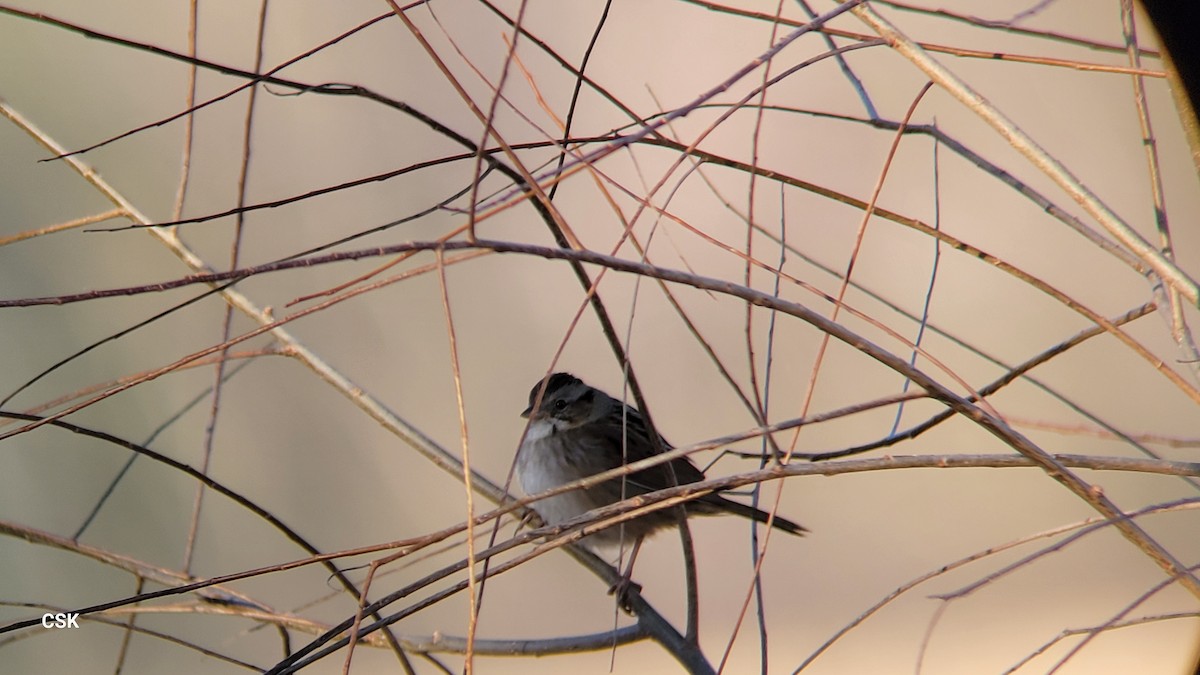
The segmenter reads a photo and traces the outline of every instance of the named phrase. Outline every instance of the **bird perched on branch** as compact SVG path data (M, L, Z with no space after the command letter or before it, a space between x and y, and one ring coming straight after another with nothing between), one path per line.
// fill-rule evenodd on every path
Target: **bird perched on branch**
M531 421L518 453L516 470L524 492L532 495L673 449L660 435L656 447L640 411L566 373L555 373L534 385L529 394L529 406L521 415ZM561 523L589 511L635 496L704 480L706 475L687 457L682 457L588 487L552 496L531 504L533 508L548 525ZM677 525L678 511L667 507L590 535L582 542L591 547L616 545L623 540L634 545L631 562L643 538L661 529ZM684 503L686 515L736 514L800 536L808 530L796 523L776 515L772 521L768 512L728 499L714 492Z

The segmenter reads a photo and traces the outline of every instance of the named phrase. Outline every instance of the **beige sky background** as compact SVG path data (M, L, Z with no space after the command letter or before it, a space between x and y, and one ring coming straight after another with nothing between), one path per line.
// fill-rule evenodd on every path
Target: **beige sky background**
M1114 242L1082 207L941 86L926 92L912 115L1066 214L1062 219L927 133L902 138L878 194L877 207L928 225L995 258L987 261L900 223L830 197L871 200L896 132L869 124L863 99L834 59L824 59L771 85L761 117L751 105L719 118L764 80L759 67L658 132L699 153L643 142L609 153L562 180L553 204L584 247L637 262L642 254L621 237L627 225L654 265L745 286L748 219L753 210L751 288L773 294L782 254L778 296L830 319L848 264L854 269L837 322L905 361L927 311L917 368L962 397L1095 323L1029 282L1031 276L1099 316L1115 318L1157 297L1128 252L1110 253L1064 224L1070 219ZM726 673L792 673L843 627L898 588L955 561L1028 537L1031 541L962 566L909 590L820 653L801 673L1051 672L1068 673L1183 672L1196 658L1196 599L1161 569L1113 527L1102 528L952 601L938 600L1076 532L1032 538L1100 515L1039 469L973 467L804 475L764 484L760 499L813 531L806 538L772 537L762 571L765 658L754 603L735 629L753 578L749 525L735 518L693 521L700 589L700 649L715 667L731 643ZM297 358L263 335L232 348L257 355L230 361L213 421L213 364L175 370L63 418L149 447L194 468L202 465L207 427L214 427L209 473L327 552L418 536L463 522L468 511L461 477L439 468ZM302 92L281 83L261 85L253 113L245 204L264 204L428 162L408 173L245 214L238 265L258 266L406 219L330 250L349 251L449 236L466 223L474 160L436 161L468 151L415 116L363 96ZM912 39L957 51L932 56L1018 125L1142 237L1158 246L1152 186L1124 49L1119 1L1058 0L1025 17L1033 2L951 2L921 6L1012 24L1011 31L878 2L873 8ZM729 294L669 285L694 334L656 281L609 270L598 286L661 433L681 447L757 425L697 335L747 396L770 372L769 421L778 422L900 394L904 377L844 343L831 341L816 366L824 333L792 315L753 308ZM520 435L527 391L554 364L617 396L623 374L568 264L520 254L490 254L448 266L444 275L461 376L469 458L476 474L503 485ZM1196 369L1172 339L1170 311L1158 310L1123 327L1148 357L1106 333L1064 352L987 399L990 411L1048 453L1193 461L1200 437ZM593 50L572 125L579 152L599 151L610 133L635 134L642 120L693 104L794 29L745 14L775 12L775 2L729 4L743 14L667 0L614 3ZM115 444L47 427L3 438L0 457L0 624L135 595L133 575L80 553L23 540L22 531L73 537L130 455ZM296 340L451 457L464 454L443 291L427 251L358 284L409 275L286 324ZM86 232L130 223L122 218L13 242L6 238L113 209L103 196L11 121L0 122L0 300L139 286L178 279L193 271L147 231ZM10 13L0 13L0 98L64 147L79 150L186 109L187 63ZM496 130L532 175L548 177L576 79L545 48L577 67L600 18L602 4L530 2L521 36L496 113ZM411 30L391 16L278 72L280 78L308 85L360 85L479 143L484 127ZM53 412L222 342L225 303L214 294L67 362L2 405L5 412ZM487 582L478 639L568 637L626 625L600 580L557 551ZM196 286L68 304L0 308L0 398L74 353L202 293ZM80 544L182 574L197 483L179 470L139 457L79 539ZM439 0L407 14L465 94L488 111L513 30L483 3ZM116 141L80 157L153 222L170 221L179 185L185 124L177 119ZM246 508L209 490L204 498L189 574L205 579L309 555ZM236 207L248 100L244 91L196 112L184 217L203 217ZM1165 80L1144 77L1176 265L1193 279L1200 275L1200 192ZM43 1L5 5L177 53L187 50L188 4ZM148 602L186 610L138 613L136 624L265 669L283 657L278 633L244 618L199 612L193 595ZM111 672L120 661L121 630L87 621L79 630L0 633L1 658L21 672ZM390 10L385 2L270 3L261 64L268 70ZM255 276L235 288L279 319L318 305L324 293L397 259L378 256ZM315 566L230 584L269 608L330 626L354 614L355 602ZM927 78L886 45L848 51L846 61L882 121L902 120ZM649 642L609 651L534 659L475 657L479 672L679 672L671 654ZM200 1L197 55L206 62L253 70L259 3ZM544 219L495 171L480 182L478 237L553 246ZM1075 474L1126 511L1200 497L1195 478L1083 468ZM888 437L898 410L892 405L774 435L801 454L836 451ZM643 548L634 576L653 606L682 631L686 614L677 535L664 533ZM858 457L1017 455L1012 446L960 416L922 435ZM121 672L241 673L238 666L146 634L133 634ZM1135 521L1185 567L1200 558L1194 501ZM400 637L467 634L468 598L462 593L395 624ZM214 269L229 269L234 217L180 226L181 241ZM373 580L373 600L466 556L461 535L447 548ZM772 77L829 50L815 33L794 41L769 64ZM244 83L244 77L199 69L196 98L204 102ZM399 672L387 649L357 648L353 672ZM945 408L922 399L906 404L898 428L909 429ZM1100 633L1073 655L1083 638L1059 633L1151 617L1162 619ZM757 460L721 457L710 478L754 470ZM388 608L393 613L464 578L459 573ZM848 13L830 26L864 35L872 30ZM260 323L235 311L229 334L242 336ZM303 671L341 673L343 651ZM1139 13L1138 40L1153 50L1153 33ZM783 3L786 20L804 20L800 5ZM451 671L462 670L461 655L439 655ZM744 165L775 172L751 182ZM496 8L514 19L521 5L507 1ZM1142 68L1161 73L1160 60L1144 55ZM994 53L1034 58L1027 62L977 56ZM313 638L294 630L293 650ZM417 672L438 671L415 656ZM1196 326L1196 306L1180 310Z

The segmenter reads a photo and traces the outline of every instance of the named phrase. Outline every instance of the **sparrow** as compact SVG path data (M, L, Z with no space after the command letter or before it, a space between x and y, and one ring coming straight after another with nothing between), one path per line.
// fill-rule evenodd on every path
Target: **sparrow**
M524 492L535 494L673 449L661 435L656 449L640 411L566 373L554 373L533 386L529 394L529 406L520 414L529 420L528 429L518 451L516 471ZM706 475L687 457L683 457L588 487L548 497L530 505L547 524L555 525L626 498L704 480ZM678 511L664 508L588 536L581 542L591 548L633 543L635 552L643 539L659 530L677 525ZM764 523L769 521L769 513L713 492L683 504L686 516L734 514ZM800 537L808 530L793 521L775 515L771 526Z

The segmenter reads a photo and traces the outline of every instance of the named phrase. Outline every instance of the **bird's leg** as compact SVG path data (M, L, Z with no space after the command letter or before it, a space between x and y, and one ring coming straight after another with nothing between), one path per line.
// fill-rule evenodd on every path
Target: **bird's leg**
M629 600L628 594L631 588L640 593L641 586L631 580L632 573L634 564L644 538L643 536L638 536L634 542L629 558L624 571L618 581L609 588L608 595L614 595L620 608L627 613L632 614L632 606Z
M533 521L537 514L531 509L527 509L516 521L516 526L514 532L514 536L520 533L524 528L532 526Z

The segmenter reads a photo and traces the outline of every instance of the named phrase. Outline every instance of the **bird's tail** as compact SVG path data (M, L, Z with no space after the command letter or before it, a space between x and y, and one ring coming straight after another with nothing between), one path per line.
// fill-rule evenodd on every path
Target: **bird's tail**
M748 518L766 524L769 520L772 526L785 532L798 536L803 536L808 530L802 526L792 521L777 515L772 520L769 513L760 509L725 498L718 495L711 495L717 499L712 501L702 500L714 505L718 505L721 510Z

